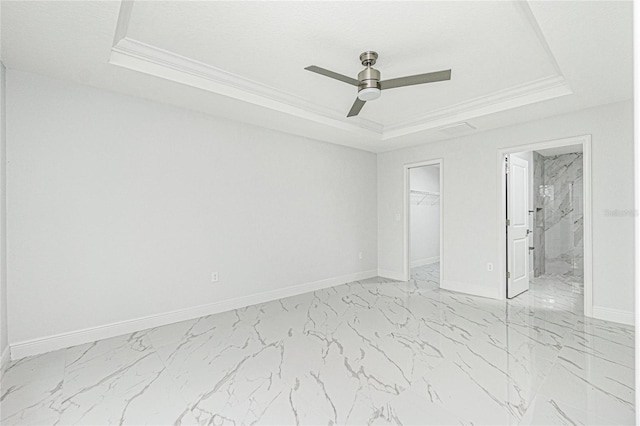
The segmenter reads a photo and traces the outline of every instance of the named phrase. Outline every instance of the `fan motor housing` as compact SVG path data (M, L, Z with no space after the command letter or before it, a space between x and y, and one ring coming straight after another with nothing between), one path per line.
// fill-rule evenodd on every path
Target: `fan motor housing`
M358 80L360 80L359 90L366 88L378 88L379 90L380 72L376 69L369 67L366 68L358 74Z
M378 53L374 51L364 51L360 56L360 61L366 68L358 74L358 79L360 82L359 86L359 91L367 88L371 88L380 89L379 85L380 77L380 72L372 67L375 64L378 57Z

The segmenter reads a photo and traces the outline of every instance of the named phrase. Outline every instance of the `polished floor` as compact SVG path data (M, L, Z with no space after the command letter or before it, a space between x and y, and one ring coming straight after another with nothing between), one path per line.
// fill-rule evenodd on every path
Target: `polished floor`
M634 328L582 317L582 284L559 277L544 276L533 281L530 291L507 303L439 290L437 265L415 269L410 283L373 279L53 352L12 362L2 380L0 415L1 424L230 424L492 424L634 424Z

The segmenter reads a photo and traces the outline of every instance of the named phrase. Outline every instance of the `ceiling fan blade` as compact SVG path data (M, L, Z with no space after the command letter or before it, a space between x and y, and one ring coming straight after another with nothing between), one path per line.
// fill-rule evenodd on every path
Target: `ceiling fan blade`
M363 101L358 98L357 97L347 116L348 117L357 116L363 107L366 102L367 101Z
M311 65L305 68L305 70L311 71L343 82L356 86L360 85L360 81L338 73L319 67Z
M381 90L427 83L449 80L451 79L451 70L441 71L416 75L381 81L379 82Z

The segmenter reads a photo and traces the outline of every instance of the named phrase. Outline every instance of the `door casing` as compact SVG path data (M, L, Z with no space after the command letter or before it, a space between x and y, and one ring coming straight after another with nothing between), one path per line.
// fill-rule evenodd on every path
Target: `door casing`
M497 240L499 258L497 264L498 271L505 271L498 274L499 283L501 290L501 299L506 299L507 290L506 267L506 256L508 247L506 241L506 180L504 172L504 159L506 155L521 152L533 151L551 148L582 144L583 150L583 202L584 214L583 218L584 240L584 316L593 317L593 260L592 197L592 167L591 134L578 136L498 149L497 156L498 186L497 190L499 203L497 223L497 231L500 236Z

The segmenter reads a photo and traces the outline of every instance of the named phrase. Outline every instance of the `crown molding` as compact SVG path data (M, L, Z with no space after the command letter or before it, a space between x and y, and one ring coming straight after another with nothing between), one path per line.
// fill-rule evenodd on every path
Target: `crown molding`
M316 105L305 99L195 60L124 36L112 48L110 63L184 84L282 112L337 128L362 134L363 130L380 139L383 129L381 124L362 118L352 121L345 118L343 113Z
M178 54L128 37L127 33L134 0L123 0L120 11L109 63L250 103L314 122L381 141L387 141L395 138L438 128L459 122L567 95L574 93L566 81L552 52L527 2L522 0L514 2L515 7L520 11L547 57L554 70L553 75L511 87L444 108L385 125L362 117L346 119L343 112L321 106L310 102L304 98L260 83Z
M494 113L503 111L566 95L573 93L562 76L552 76L506 89L441 109L395 124L385 126L382 139L387 140L426 130L440 128L447 125Z
M114 36L114 40L112 46L117 45L119 41L126 37L128 30L131 16L133 8L134 2L133 0L121 0L120 8Z

